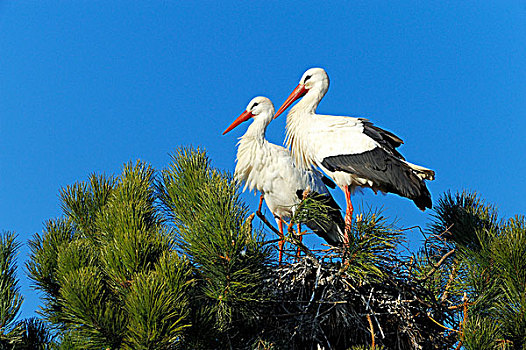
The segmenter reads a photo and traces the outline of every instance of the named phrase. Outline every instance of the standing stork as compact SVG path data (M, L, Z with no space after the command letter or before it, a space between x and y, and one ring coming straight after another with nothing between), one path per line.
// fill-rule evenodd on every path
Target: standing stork
M276 220L281 236L279 247L279 259L281 263L284 232L283 231L283 221L293 217L296 208L303 196L305 190L325 197L327 203L332 209L329 213L330 217L328 222L324 223L311 221L305 224L316 234L321 237L329 244L335 246L340 245L344 240L344 222L340 212L340 208L329 193L323 181L322 174L314 170L307 169L303 170L295 166L289 151L285 148L268 142L265 138L266 128L273 118L274 112L274 106L268 98L259 96L251 100L243 113L224 131L223 135L230 131L243 122L251 118L254 120L238 143L237 162L234 175L236 180L245 182L244 191L248 187L250 191L256 189L260 191L266 203ZM331 181L325 177L325 181Z
M407 162L397 149L403 142L399 137L374 125L366 119L342 116L322 115L316 114L317 106L328 90L329 77L323 68L311 68L304 73L298 85L279 109L274 118L278 117L284 111L295 101L302 98L288 113L286 125L286 144L290 148L296 164L304 170L317 165L344 191L347 205L345 220L348 229L352 221L353 208L350 197L357 187L369 187L375 192L394 193L412 200L419 209L424 210L432 206L431 197L424 180L433 180L435 174L432 170Z

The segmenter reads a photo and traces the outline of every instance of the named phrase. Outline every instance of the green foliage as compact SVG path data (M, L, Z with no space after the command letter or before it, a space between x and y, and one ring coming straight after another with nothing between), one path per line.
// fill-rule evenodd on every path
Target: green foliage
M480 278L492 278L491 288L480 291L479 300L487 309L483 310L480 306L476 309L483 314L488 314L499 323L504 339L511 341L515 348L523 348L526 344L526 221L524 217L515 217L503 224L498 235L492 238L485 250L489 260L486 265L491 265L491 270L477 278L472 278L480 282Z
M464 345L467 350L494 349L504 349L509 348L506 346L502 347L507 343L503 343L499 347L499 339L501 336L498 324L497 322L488 317L479 317L475 316L475 317L470 318L465 327L464 332Z
M50 349L57 350L74 350L79 348L81 344L77 344L77 342L74 331L63 331L55 337L54 341L52 341L50 345Z
M180 258L174 253L166 252L160 259L153 274L142 274L137 277L136 283L132 285L126 301L126 306L129 316L128 330L129 334L127 347L131 349L166 349L177 343L184 329L189 326L185 321L189 313L188 306L188 300L186 292L189 283L190 271L188 261Z
M164 349L191 344L202 346L240 341L243 336L235 335L238 326L249 327L262 311L258 306L268 296L263 287L268 270L268 249L264 246L261 233L252 230L246 205L239 199L238 188L229 175L212 168L206 154L200 150L180 149L169 168L163 171L161 181L157 181L154 170L142 162L126 164L120 177L109 177L91 175L88 182L79 182L60 191L64 217L48 221L43 233L30 240L31 255L27 268L36 288L43 292L44 305L41 312L43 317L57 328L61 341L54 346L58 349L99 349L103 348ZM201 341L204 330L196 328L206 324L214 339Z
M15 234L7 232L2 234L0 237L0 320L0 331L2 335L4 335L13 329L16 317L22 304L22 296L20 295L18 283L16 276L16 264L15 259L20 245L15 240Z
M184 327L188 325L186 305L188 283L190 271L188 264L179 259L173 249L174 244L156 207L155 178L153 168L141 162L126 164L121 175L117 178L92 175L87 183L77 183L62 190L61 194L64 217L48 222L42 235L36 235L30 242L31 256L27 266L30 277L44 296L42 315L58 329L63 340L56 348L66 348L99 349L104 348L147 348L156 343L159 348L171 346L179 341Z
M330 219L329 215L334 209L329 206L327 197L319 194L313 193L306 193L306 195L297 207L292 219L292 223L305 223L311 221L316 222L320 226L326 226Z
M7 348L19 343L21 339L21 330L16 323L16 319L23 300L19 290L18 281L16 277L16 261L15 261L19 246L15 239L15 234L8 232L4 232L0 237L0 348Z
M31 319L17 320L18 315L23 299L19 291L18 280L16 276L17 265L15 260L20 245L16 240L16 235L9 232L4 232L0 237L0 349L27 350L32 349L36 350L48 348L51 338L46 326L39 320L33 318Z
M360 216L358 220L353 223L350 235L350 243L344 254L346 261L346 272L357 281L367 281L380 280L385 277L385 271L392 270L393 264L396 260L396 251L403 239L403 232L397 229L394 223L390 223L380 212L373 212L371 211Z
M439 200L434 221L430 227L429 250L420 253L419 264L416 270L421 272L420 276L430 274L445 252L454 250L454 254L444 261L425 282L436 298L451 306L462 304L464 294L470 303L454 312L445 313L441 316L447 324L459 324L466 318L466 324L459 334L466 349L522 349L526 342L526 221L524 217L518 216L506 221L499 221L497 212L493 206L485 204L476 193L463 192L454 195L447 193Z
M475 251L484 245L488 232L498 230L498 220L495 208L489 205L485 205L484 201L475 193L464 192L453 194L447 192L440 198L435 206L434 222L430 226L430 232L435 235L443 237L455 243Z
M16 350L40 350L49 349L52 341L51 335L48 329L42 321L36 318L31 318L21 321L18 325L21 332L20 341L14 348Z
M240 324L247 325L254 322L261 310L257 305L266 298L263 285L267 272L268 249L263 246L261 234L253 231L248 219L248 208L239 198L238 186L230 175L212 168L206 153L198 149L182 148L173 157L173 161L169 168L163 171L161 183L159 187L160 198L167 214L172 220L175 226L176 239L179 247L188 257L196 268L197 286L199 290L196 297L202 298L200 315L207 314L214 320L214 328L220 333L227 332Z
M65 219L57 219L46 222L43 235L35 235L33 239L28 242L31 252L30 259L26 266L29 273L29 277L33 280L35 288L43 293L43 297L46 302L43 308L43 312L51 316L59 307L57 298L60 287L56 272L58 267L58 253L74 239L74 230L71 222Z
M19 246L10 233L0 236L0 294L0 345L16 349L261 349L332 348L369 349L374 342L377 349L421 346L431 349L451 349L461 343L465 349L522 349L526 344L526 219L521 216L499 221L495 207L486 204L476 193L446 193L439 200L422 249L415 256L405 256L400 249L405 234L379 212L362 213L352 224L349 245L325 254L306 251L307 255L284 266L272 264L269 245L264 242L264 231L252 228L253 216L240 198L238 185L229 174L213 168L205 151L188 147L177 150L169 166L157 176L153 168L143 162L127 163L118 177L91 175L87 181L68 186L60 192L64 216L46 222L42 234L37 234L29 242L31 254L26 266L35 288L42 292L43 304L40 315L55 328L57 339L52 342L43 322L36 320L15 321L22 300L16 282L14 257ZM315 221L321 226L327 224L331 208L314 196L307 196L297 209L293 222Z
M366 213L362 213L352 224L349 234L350 239L349 246L344 248L343 255L347 273L357 281L368 282L385 278L385 271L392 269L392 263L397 260L396 252L403 240L403 231L397 229L395 222L389 222L379 210L375 211L370 210ZM328 220L330 220L330 212L334 210L327 204L327 200L321 196L315 196L309 195L299 204L292 220L293 224L313 221L324 227L328 227Z
M89 179L89 183L81 182L67 187L61 191L62 206L65 216L71 220L75 225L78 231L88 237L93 236L96 232L95 220L98 218L110 197L111 192L115 185L115 179L111 177L108 178L102 175L99 176L92 174Z
M112 195L108 201L108 210L103 210L96 221L100 232L99 242L101 246L100 257L104 272L109 276L114 288L119 289L119 285L125 284L132 279L135 274L152 268L163 252L170 249L171 242L165 234L161 219L155 208L154 178L154 172L152 168L141 163L134 165L130 164L126 165L117 185L112 191Z
M76 334L83 341L88 340L84 346L91 349L109 348L118 348L122 340L122 332L125 326L125 317L118 301L114 301L105 283L103 273L97 267L82 267L82 268L70 271L63 279L60 293L61 311L58 316L59 320L69 329L76 330Z

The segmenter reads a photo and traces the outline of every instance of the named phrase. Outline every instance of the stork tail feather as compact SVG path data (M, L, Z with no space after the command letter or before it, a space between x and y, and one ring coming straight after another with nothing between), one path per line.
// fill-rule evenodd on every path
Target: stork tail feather
M435 173L433 170L417 165L407 162L406 162L410 167L412 169L416 172L417 176L423 180L427 180L431 181L435 179Z

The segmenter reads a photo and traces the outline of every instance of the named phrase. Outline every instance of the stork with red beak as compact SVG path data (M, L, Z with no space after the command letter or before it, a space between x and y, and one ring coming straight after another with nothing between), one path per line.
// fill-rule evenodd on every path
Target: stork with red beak
M424 210L432 206L431 197L424 180L433 180L436 173L432 170L407 162L397 149L404 142L399 137L374 125L366 119L342 116L322 115L316 114L317 106L328 90L329 77L323 68L311 68L304 73L298 85L279 109L274 118L278 117L296 100L301 99L288 113L286 125L286 143L289 148L297 165L302 169L308 169L316 165L344 191L347 207L345 220L348 229L351 225L353 209L350 197L357 187L369 187L375 192L394 193L412 200L419 209Z
M265 138L266 128L273 118L274 106L268 98L259 96L251 100L243 113L224 131L223 135L245 121L253 119L245 134L241 137L238 146L235 174L235 180L246 183L244 189L260 191L267 205L275 218L282 237L283 237L283 221L292 218L305 190L324 196L327 204L333 208L330 212L330 222L325 223L317 222L306 222L307 226L328 243L334 246L340 245L344 240L345 225L338 206L328 191L323 181L322 174L315 170L307 169L301 169L295 166L289 151L285 148L268 142ZM281 263L283 241L281 239L279 260Z

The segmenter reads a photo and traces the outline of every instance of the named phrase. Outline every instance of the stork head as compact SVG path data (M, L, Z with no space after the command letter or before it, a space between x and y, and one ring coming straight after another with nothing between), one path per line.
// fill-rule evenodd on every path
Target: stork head
M267 97L259 96L252 99L247 106L246 110L223 132L223 135L227 133L236 127L240 124L250 119L250 118L254 118L255 120L264 119L263 121L267 124L270 122L274 113L274 106L272 102Z
M274 117L275 119L290 106L293 102L306 95L311 95L313 99L313 103L317 105L328 89L329 85L329 79L327 74L323 68L311 68L305 72L301 78L298 86L297 86L278 110Z
M329 80L328 76L326 72L323 68L311 68L304 73L300 80L300 84L303 84L307 91L314 89L322 90L323 89L328 89L329 84Z

